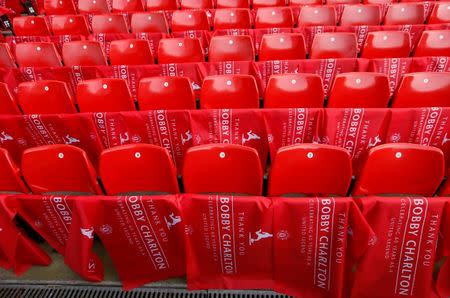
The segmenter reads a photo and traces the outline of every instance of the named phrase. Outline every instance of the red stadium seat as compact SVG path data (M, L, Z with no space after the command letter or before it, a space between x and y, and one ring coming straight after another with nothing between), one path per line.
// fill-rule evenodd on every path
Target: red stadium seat
M349 5L358 4L361 2L358 0L326 0L327 5Z
M181 38L169 38L160 40L158 51L158 64L176 63L199 62L204 62L204 56L202 47L199 39Z
M115 12L134 12L145 11L144 7L143 2L142 0L112 0L112 11Z
M305 144L293 145L280 148L277 153L271 166L269 174L268 191L268 196L279 196L296 194L300 194L310 196L327 196L331 195L346 196L348 190L352 179L352 170L351 157L349 153L346 149L334 146L319 144Z
M177 10L178 8L178 0L147 0L146 7L147 7L147 11L173 10Z
M441 24L450 23L450 2L435 2L433 10L428 21L428 24Z
M52 31L54 35L79 35L88 36L90 33L86 19L84 15L62 15L60 16L54 16L52 20L51 25Z
M70 113L76 113L77 111L75 107L71 96L65 83L61 81L47 80L39 80L41 81L29 82L24 82L18 85L18 100L22 109L25 114L47 114Z
M398 108L415 107L450 107L450 73L446 72L420 72L416 73L405 74L395 96L392 107Z
M322 5L323 3L323 1L321 0L290 0L289 3L290 6L297 6L314 5Z
M444 176L444 156L441 150L435 147L401 143L378 145L369 150L368 156L361 173L357 179L353 192L354 196L376 195L389 194L404 194L428 196L432 196L439 186Z
M77 12L75 4L72 0L44 0L44 10L47 16L48 15L59 15L72 14L76 14Z
M298 19L298 26L335 26L337 23L337 19L336 12L334 6L305 6L301 8Z
M164 12L144 12L142 13L134 13L131 17L131 31L134 33L144 32L153 33L169 33L169 28Z
M259 8L256 13L255 24L255 28L292 28L294 25L294 20L291 8L289 7L268 7L264 8Z
M304 38L302 34L298 33L281 33L279 34L267 34L263 35L260 48L259 57L259 61L276 60L285 60L306 59L306 48Z
M92 27L93 33L128 33L129 31L126 22L125 17L121 14L110 14L106 15L94 15L92 19Z
M211 38L209 50L209 56L208 58L209 62L232 61L253 61L255 58L255 52L253 42L250 36L243 35L241 36L215 36Z
M253 1L252 5L253 9L257 9L267 7L273 7L286 6L286 0L253 0Z
M313 41L311 49L310 58L313 59L338 58L357 58L357 50L356 37L354 33L339 32L337 33L324 33L316 34Z
M20 115L21 113L12 94L10 93L8 85L6 83L0 82L0 115Z
M414 56L418 57L427 56L450 56L450 30L432 30L430 31L424 31L419 41L414 53Z
M129 145L119 146L104 150L100 156L99 173L105 189L108 195L135 194L174 193L179 193L176 169L170 156L168 150L163 147L147 144L131 144Z
M180 2L181 9L209 9L213 8L213 5L212 0L181 0Z
M229 9L217 9L215 13L214 20L214 30L223 29L250 29L252 24L251 19L250 11L248 9L238 8L233 8Z
M250 5L249 0L217 0L216 2L216 6L218 9L223 8L250 8Z
M332 108L385 108L389 105L390 93L388 76L384 74L372 72L350 72L346 73L338 74L335 79L329 95L327 107Z
M29 193L29 191L22 180L19 167L15 164L11 157L6 149L0 148L0 193L4 194L7 193Z
M107 61L99 42L93 41L74 41L63 44L62 53L64 64L67 66L82 66L103 65L107 65Z
M15 49L16 60L20 67L56 67L61 66L61 59L56 49L55 45L51 42L29 42L27 43L22 43L16 44L16 51Z
M349 26L370 25L379 25L381 21L381 17L380 6L375 4L371 5L370 4L362 5L356 4L358 5L349 5L345 6L343 12L340 23L343 26Z
M410 37L408 32L400 31L378 31L376 32L369 32L362 50L361 55L362 58L377 58L400 57L409 57L411 49L411 44Z
M324 91L321 77L315 74L301 73L296 74L290 74L272 75L269 79L265 92L264 101L264 108L292 108L296 107L313 108L321 108L324 104Z
M206 12L207 11L201 10L186 10L184 11L175 11L172 16L172 32L195 30L205 30L210 31L210 26Z
M203 82L200 98L200 108L205 109L234 108L234 109L241 108L259 108L259 94L257 84L255 78L250 75L242 75L236 74L234 75L219 75L206 77Z
M106 0L79 0L78 3L78 9L79 13L84 14L106 14L110 13L110 9L109 8Z
M77 85L77 99L80 112L110 112L131 111L135 110L134 102L126 81L122 79L110 78L101 78L99 79L86 80L81 82Z
M45 17L41 16L26 16L22 17L15 17L13 20L13 26L14 32L16 36L47 36L51 35L50 30L46 21Z
M384 25L402 25L419 24L423 24L425 20L424 8L423 3L399 3L397 4L391 4L388 8L387 12L384 19Z
M0 67L5 68L15 68L17 67L14 61L14 59L11 53L9 45L6 43L0 43Z
M263 175L259 158L257 151L252 148L239 145L225 144L208 144L189 148L186 154L182 174L185 191L187 193L225 193L255 195L261 195Z
M166 110L183 109L196 109L196 100L190 79L186 77L174 77L166 76L164 77L151 77L142 79L139 84L138 95L138 101L140 110L151 110L162 109Z
M110 65L133 65L154 64L154 59L148 40L132 39L123 39L121 40L115 40L111 42L110 49Z
M77 194L102 194L102 191L97 181L97 175L94 168L88 158L87 154L80 148L69 145L46 145L25 150L22 157L22 172L26 182L34 194L60 194L64 193Z

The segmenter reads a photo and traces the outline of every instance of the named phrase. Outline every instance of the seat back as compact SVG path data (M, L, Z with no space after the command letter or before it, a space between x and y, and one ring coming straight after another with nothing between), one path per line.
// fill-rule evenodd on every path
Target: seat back
M9 45L6 43L0 43L0 67L5 68L15 68L17 67L14 61L14 59L11 53Z
M310 58L315 59L338 58L357 58L357 50L356 35L353 33L341 32L336 33L324 33L316 34L313 41L311 49Z
M267 34L263 35L260 47L259 56L259 61L276 60L285 60L306 59L306 47L303 35L299 33L280 33L278 34Z
M90 33L86 19L84 15L62 15L58 16L53 16L51 24L51 28L54 35L79 35L88 36Z
M138 101L140 110L151 110L162 109L166 110L181 109L196 109L196 104L195 97L191 82L188 77L174 77L166 76L164 77L151 77L142 79L139 84L138 95Z
M378 31L376 32L369 32L362 50L361 57L364 58L376 58L399 57L409 57L411 49L411 45L410 36L408 32L398 31Z
M385 108L388 106L390 97L390 92L388 76L382 73L366 72L350 72L346 73L338 74L335 78L328 100L327 107L332 108Z
M55 67L62 66L60 57L56 49L55 45L51 42L29 42L25 43L21 43L17 44L15 50L16 60L20 67Z
M113 78L102 78L98 79L87 80L80 82L77 86L77 99L80 112L110 112L131 111L135 110L134 102L131 93L125 80Z
M327 196L331 195L346 196L348 190L352 179L352 170L351 157L349 153L346 149L334 146L319 144L306 144L301 144L283 147L279 149L270 168L269 179L268 196L277 196L299 194L310 196Z
M302 7L308 5L322 5L323 3L323 1L321 0L290 0L289 3L290 6L294 7L298 7L298 6Z
M19 167L15 164L11 157L6 149L0 147L0 193L28 193L29 191L22 180Z
M106 33L104 34L111 33L129 33L128 27L126 23L125 17L121 14L108 14L106 15L94 15L92 18L92 27L93 33Z
M428 21L428 24L441 24L450 23L450 3L448 2L435 2L433 10Z
M147 11L154 11L173 10L177 10L178 8L178 0L147 0L146 7L147 7Z
M420 72L414 73L405 74L397 90L392 106L396 108L417 107L450 107L450 73L446 72Z
M427 56L450 56L450 30L431 30L429 31L424 31L419 41L415 51L414 56L418 57Z
M106 14L110 13L110 9L109 8L106 0L79 0L78 3L78 10L80 14Z
M248 0L216 0L216 5L217 9L226 8L250 8L250 1Z
M371 4L360 5L359 3L354 5L347 5L344 7L340 23L343 26L349 26L370 25L379 25L381 21L381 13L379 5Z
M100 156L99 173L105 189L108 195L116 195L130 193L179 193L176 168L168 151L163 147L147 144L131 144L129 145L119 146L104 150Z
M444 175L444 156L442 151L435 147L401 143L378 145L369 150L367 158L364 164L360 175L357 179L352 195L359 196L389 194L405 194L427 196L432 196L440 185Z
M239 145L225 144L208 144L189 148L186 154L182 174L184 187L186 193L226 193L256 195L261 195L262 191L262 179L263 179L261 166L257 151L252 148Z
M176 63L199 62L204 62L205 60L203 50L199 39L193 38L194 39L186 38L169 38L165 39L161 39L159 43L158 50L158 64Z
M44 10L47 16L48 15L59 15L72 14L76 14L77 12L75 4L72 0L44 0Z
M259 8L256 13L255 24L255 28L292 28L294 25L294 20L292 11L290 7L266 7L262 8Z
M44 16L25 16L23 17L15 17L13 20L13 26L14 32L16 36L47 36L51 35L48 25Z
M246 35L239 35L237 36L216 36L212 37L210 44L209 50L209 54L208 58L209 62L232 61L253 61L255 58L255 52L253 42L250 36Z
M97 181L97 175L85 152L81 149L70 145L61 145L47 145L38 147L30 148L24 151L22 158L22 172L24 177L32 192L36 194L57 193L98 194L102 194L102 191Z
M154 58L148 41L139 39L125 39L121 40L116 40L111 42L110 47L110 57L109 55L111 65L133 65L154 64Z
M52 80L39 80L41 81L29 82L24 82L18 85L18 100L22 109L25 114L48 114L71 113L76 113L77 111L74 105L72 97L70 94L65 82Z
M316 74L299 73L293 74L272 75L269 79L265 92L264 101L264 108L292 108L296 107L313 108L321 108L324 104L324 91L321 77Z
M384 19L384 25L402 25L419 24L423 24L425 20L424 6L423 3L398 3L389 5L387 12Z
M214 30L225 29L250 29L252 24L251 17L249 9L241 8L232 8L228 9L218 9L215 11L214 22Z
M336 26L337 22L336 12L334 6L322 6L305 6L301 8L298 19L298 26Z
M187 10L192 9L209 9L214 8L212 0L181 0L180 3L181 1L180 5L182 10L185 9Z
M143 1L141 0L113 0L112 3L112 11L115 12L133 12L144 11Z
M206 12L207 11L201 10L180 10L174 12L172 16L172 25L171 27L173 32L195 30L205 30L210 31L210 26Z
M259 96L257 84L255 78L250 75L237 75L219 75L206 77L203 82L200 98L200 108L205 109L217 109L228 108L232 109L243 108L259 108Z
M257 9L267 7L279 7L286 6L286 0L253 0L252 3L252 5L253 9Z
M166 18L163 12L143 12L141 13L134 13L131 17L131 31L134 33L144 32L153 33L169 33L168 24Z
M8 85L6 83L0 82L0 115L20 115L21 113L18 107L14 98L10 92Z
M104 53L101 47L99 42L95 41L71 41L63 44L62 53L63 59L65 66L80 66L103 65L107 65L107 61Z

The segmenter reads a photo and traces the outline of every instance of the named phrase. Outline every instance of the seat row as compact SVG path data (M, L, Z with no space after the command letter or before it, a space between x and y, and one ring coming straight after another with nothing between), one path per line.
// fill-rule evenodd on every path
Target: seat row
M248 9L219 9L214 12L213 21L213 30L224 29L249 29L253 27L258 28L292 28L296 26L334 26L338 24L346 26L369 25L402 25L421 24L425 23L423 3L410 3L406 4L394 4L389 7L385 17L382 16L380 5L348 5L343 8L342 17L339 18L334 6L306 6L301 9L297 21L289 7L262 8L257 11L254 21L251 13ZM84 15L59 15L48 18L43 16L27 16L14 18L13 23L14 34L21 36L35 35L68 34L66 27L73 28L79 34L87 35L91 26L94 33L129 33L127 17L122 14L110 14L105 13L93 15L89 25ZM157 32L168 33L170 28L172 32L178 32L194 30L211 30L210 13L203 10L177 11L172 13L170 24L167 20L165 13L159 12L133 13L131 17L130 25L132 32ZM450 23L450 4L444 3L436 4L427 24L441 24Z
M17 167L5 149L0 149L0 191L43 194L52 193L89 194L103 194L102 184L107 195L134 193L180 193L180 188L177 179L176 169L166 148L148 144L133 144L110 148L103 151L100 156L98 172L101 182L97 179L97 172L82 149L69 145L49 145L27 149L23 154L21 168ZM408 194L430 196L437 191L445 175L443 152L438 148L419 145L398 143L382 145L372 148L369 152L361 173L357 178L350 194L357 196L389 194ZM267 196L276 196L302 194L320 196L336 195L343 196L347 195L352 181L352 168L350 154L343 148L328 145L310 144L301 144L280 148L269 170ZM263 191L263 172L258 154L255 149L239 145L223 144L192 146L186 153L182 174L184 193L228 193L252 195L261 195Z
M15 68L17 63L19 67L50 67L69 66L108 65L108 60L100 42L94 41L71 41L62 44L62 60L53 42L23 42L15 45L15 60L7 43L0 44L0 67L9 68ZM369 33L361 52L360 57L367 58L410 57L411 43L409 33L400 31L379 31ZM305 59L307 55L304 37L298 33L281 33L263 36L258 57L259 61L274 60L286 60ZM356 37L355 33L339 32L321 33L315 35L309 55L310 59L347 58L355 58L359 55ZM254 45L251 37L246 34L236 36L213 36L209 45L208 62L230 61L255 61ZM195 38L168 38L159 40L157 60L158 64L204 62L205 54L199 39ZM110 47L109 61L111 65L133 65L153 64L155 59L148 41L135 39L113 40ZM437 56L450 56L450 30L424 31L414 52L414 57Z
M112 112L140 110L196 109L196 99L190 78L164 76L144 78L139 83L136 107L126 80L114 78L91 79L80 82L77 86L76 100L71 94L65 82L50 80L20 83L18 87L17 104L6 83L0 83L0 114L20 114L20 109L25 114L52 114L84 112ZM283 108L296 107L319 108L324 106L324 90L321 76L314 74L292 74L274 75L270 77L264 94L259 94L257 83L252 75L220 75L205 77L201 88L199 105L201 109L235 108L259 108L262 96L264 108ZM390 103L390 93L388 76L380 73L362 72L351 72L337 75L328 97L326 106L330 108L386 108ZM427 72L405 74L390 106L395 108L432 106L439 107L450 107L450 73Z

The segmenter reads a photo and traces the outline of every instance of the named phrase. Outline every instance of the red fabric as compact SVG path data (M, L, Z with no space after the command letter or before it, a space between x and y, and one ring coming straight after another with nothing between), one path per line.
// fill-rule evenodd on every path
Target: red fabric
M237 197L221 195L183 195L182 200L182 211L187 233L186 238L187 280L189 290L218 288L229 289L273 289L272 268L272 208L270 199L262 197Z
M450 167L450 122L448 121L450 116L450 108L444 108L433 107L429 108L396 109L392 109L391 114L392 114L386 140L392 143L411 143L423 145L432 146L439 148L443 151L446 158L447 167Z
M95 166L98 156L103 149L103 147L97 134L90 114L63 114L61 115L35 115L13 116L0 116L0 146L8 150L12 155L15 161L20 164L21 155L24 150L31 147L54 144L67 144L79 147L86 152Z
M410 72L449 72L450 70L450 63L449 59L450 57L414 57L413 60L413 68Z
M105 197L101 200L102 214L97 229L97 233L100 237L119 274L124 290L130 290L148 283L173 277L185 275L184 225L181 220L177 197L170 195L164 196L142 197L138 196L120 197Z
M382 59L374 59L370 60L369 71L383 73L387 75L389 80L389 85L391 93L391 97L394 94L403 77L404 74L411 72L412 60L411 58L386 58Z
M242 109L210 109L206 110L198 110L190 112L193 141L193 146L198 145L218 143L243 145L251 147L257 150L260 158L262 167L266 166L268 151L267 136L264 121L261 110L254 109L250 110Z
M92 251L94 236L94 229L98 211L99 201L97 197L72 197L50 196L21 196L18 200L18 212L27 222L36 231L59 253L64 256L65 264L82 277L89 281L98 282L103 280L103 266L101 261L97 255Z
M4 195L0 197L0 267L7 269L12 269L16 275L20 275L26 271L32 266L35 265L48 266L51 262L50 257L40 248L38 244L29 239L26 235L20 228L16 226L15 218L17 214L17 202L15 197Z
M281 293L301 297L348 297L345 293L345 272L347 259L346 255L351 252L354 257L361 257L370 245L374 245L375 235L351 198L273 198L274 218L274 268L275 290Z
M411 197L370 197L358 199L363 215L378 237L375 246L369 248L356 269L352 291L352 297L431 297L433 284L432 278L434 266L435 250L437 243L441 219L446 203L445 199L435 197L431 198Z
M303 143L309 143L318 142L319 126L323 111L323 109L317 109L293 108L291 109L271 109L263 110L268 139L271 158L273 160L279 148L286 146Z
M445 198L447 203L444 215L443 214L441 225L441 230L439 234L439 248L438 246L439 257L444 258L444 262L441 267L437 278L436 285L436 291L440 297L449 297L450 295L450 238L450 198ZM436 261L440 261L438 258Z
M311 50L312 45L315 35L320 33L333 32L338 31L336 30L340 27L334 26L300 26L302 27L294 28L293 30L294 32L303 34L305 41L305 43L307 52L308 54Z
M188 148L192 146L192 135L188 111L175 111L153 110L155 111L139 112L101 113L92 114L99 135L103 143L106 148L133 143L147 143L161 146L167 149L172 157L178 170L181 171L185 153Z
M386 135L390 119L391 113L390 109L364 109L358 108L350 109L337 109L329 108L324 110L321 127L321 131L319 134L319 143L327 144L342 147L348 150L351 155L353 162L353 168L354 174L358 175L365 157L369 149L377 145L385 143Z

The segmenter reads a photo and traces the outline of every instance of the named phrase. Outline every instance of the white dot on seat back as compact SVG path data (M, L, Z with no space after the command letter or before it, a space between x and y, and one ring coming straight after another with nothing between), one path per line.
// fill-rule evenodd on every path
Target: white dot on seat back
M164 82L163 86L164 84L164 87L168 87L169 85L169 83L168 82Z
M134 48L134 44L131 43L129 46L130 48Z
M440 40L444 39L444 35L439 35L439 39L442 39Z
M429 80L428 78L424 78L423 82L426 84L430 81Z
M94 0L93 3L94 4L96 4L96 1Z
M226 84L229 86L233 85L232 84L231 80L227 80Z
M388 36L384 35L383 38L383 40L387 40L388 38Z
M356 84L360 84L361 83L361 79L357 78L356 80Z
M87 45L83 45L83 49L86 50L87 49Z
M284 42L284 38L280 38L280 42L283 43Z
M405 8L401 8L401 12L405 12Z
M135 154L135 158L139 159L141 157L141 153L140 152L136 152Z
M152 17L150 16L148 16L148 20L152 20Z
M307 158L311 159L312 157L313 159L314 155L312 152L308 152L307 154Z
M69 19L69 22L72 23L74 22L73 19Z
M45 86L44 89L45 91L49 91L49 87L47 86Z
M358 9L357 12L360 13L362 12L362 9Z
M335 37L331 37L330 39L332 43L333 42L335 41Z
M188 18L192 18L192 15L190 14L189 13Z
M272 15L275 15L277 13L274 11L272 11Z
M229 44L231 45L235 43L234 42L233 40L229 40Z
M314 10L314 14L318 14L318 10Z
M31 20L31 24L35 24L35 21L33 20Z
M291 84L296 84L296 80L294 79L292 79L291 82Z
M103 89L107 89L108 88L107 84L104 84L102 85Z
M235 14L232 12L230 14L231 17L234 17Z
M58 156L58 158L62 159L63 157L64 159L64 154L63 153L59 153Z
M112 18L108 18L108 21L111 22L112 22Z
M220 152L219 157L223 159L223 157L224 159L226 155L225 152Z
M180 41L178 44L179 47L182 47L183 45L182 41L181 43Z
M36 49L37 51L41 51L41 47L38 46Z
M395 155L396 158L398 159L402 157L402 153L401 152L397 152Z

